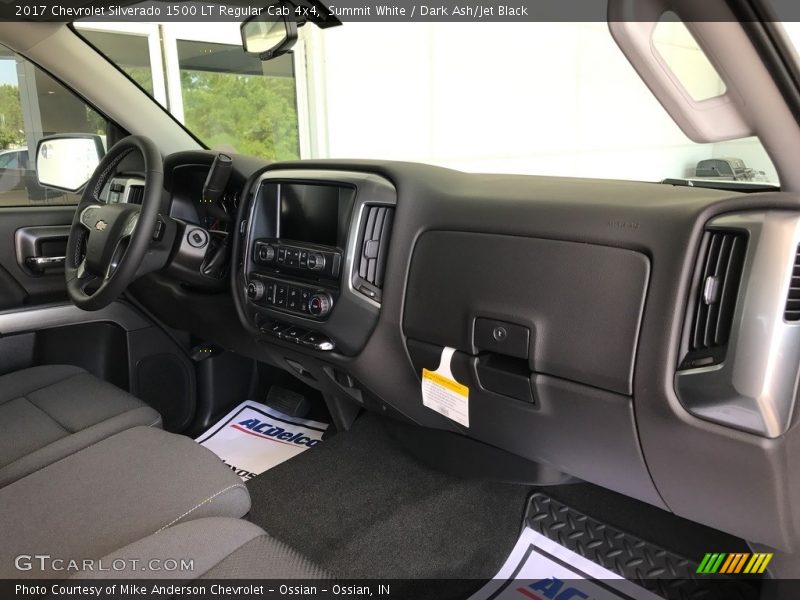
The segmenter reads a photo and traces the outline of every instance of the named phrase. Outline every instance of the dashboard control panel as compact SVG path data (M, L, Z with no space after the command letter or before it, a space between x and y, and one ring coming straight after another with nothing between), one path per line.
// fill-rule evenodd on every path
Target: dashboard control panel
M257 240L255 244L254 255L253 259L256 264L275 267L332 279L338 278L341 269L342 257L341 252L304 245L289 245L276 240Z
M335 349L335 344L330 338L318 332L307 330L301 327L289 324L285 322L270 319L263 322L259 325L259 331L263 334L304 347L318 351L329 352Z
M332 293L323 289L265 277L259 277L248 282L246 290L247 296L250 301L263 306L317 319L322 319L328 316L334 306L334 299Z
M266 171L254 180L252 189L242 193L248 200L240 210L241 258L236 276L236 296L248 325L259 334L317 351L333 351L352 356L363 347L376 323L380 308L380 295L390 242L391 219L396 203L396 191L389 181L378 175L345 171L318 171L302 169Z

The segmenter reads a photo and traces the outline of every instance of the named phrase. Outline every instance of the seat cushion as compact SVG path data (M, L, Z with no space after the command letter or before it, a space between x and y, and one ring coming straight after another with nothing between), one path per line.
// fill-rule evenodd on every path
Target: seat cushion
M60 459L123 430L142 425L160 428L161 420L159 413L133 396L77 367L64 365L49 365L30 368L0 376L0 487L10 483Z
M98 559L128 544L189 520L214 516L239 518L250 510L250 497L240 478L214 454L189 438L154 428L136 427L109 437L0 489L0 527L5 543L0 544L0 578L63 577L65 573L56 571L16 571L13 557L27 553L44 554L68 560Z
M245 579L330 579L329 575L288 546L270 536L257 526L243 520L224 518L204 518L180 524L119 549L102 558L102 565L119 565L121 570L88 570L71 574L76 578L151 579L222 579L226 578ZM177 568L155 572L142 569L141 565L153 565L158 569L171 564L166 561L177 561Z

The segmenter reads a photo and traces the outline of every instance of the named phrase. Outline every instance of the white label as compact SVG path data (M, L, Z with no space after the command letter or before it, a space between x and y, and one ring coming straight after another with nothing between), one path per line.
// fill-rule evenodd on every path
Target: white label
M506 562L492 579L469 600L545 600L563 598L573 600L583 599L600 600L661 600L658 596L577 554L531 529L526 526Z
M291 417L262 404L246 400L196 440L202 445L208 448L220 457L232 470L244 480L248 480L320 443L328 425L305 419Z
M427 407L464 426L469 428L469 388L455 380L452 375L450 368L451 359L455 352L454 348L444 347L439 367L435 372L423 368L422 379L422 390L423 404Z

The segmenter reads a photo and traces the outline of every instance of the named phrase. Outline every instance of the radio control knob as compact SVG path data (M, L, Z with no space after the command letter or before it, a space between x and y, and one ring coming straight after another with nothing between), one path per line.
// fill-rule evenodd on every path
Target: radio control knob
M324 255L319 253L309 253L307 261L308 269L314 271L321 271L325 266L326 261Z
M246 291L248 298L252 301L259 301L264 297L265 293L265 287L263 283L259 281L252 281L247 284Z
M308 301L308 308L311 315L315 317L326 317L330 312L333 305L333 301L330 295L326 293L318 293L311 296Z
M275 259L276 251L274 247L270 245L261 245L259 248L258 257L261 262L271 262Z

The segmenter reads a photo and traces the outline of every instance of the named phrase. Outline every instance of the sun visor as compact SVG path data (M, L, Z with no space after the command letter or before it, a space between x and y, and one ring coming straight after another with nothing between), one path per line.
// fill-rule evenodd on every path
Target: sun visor
M608 21L611 34L625 56L648 87L676 123L691 140L699 143L716 142L754 135L753 127L748 123L739 107L741 100L727 78L714 54L703 41L703 31L709 28L741 27L732 18L724 19L716 12L727 9L722 2L709 1L706 6L699 8L688 3L665 0L608 0Z

